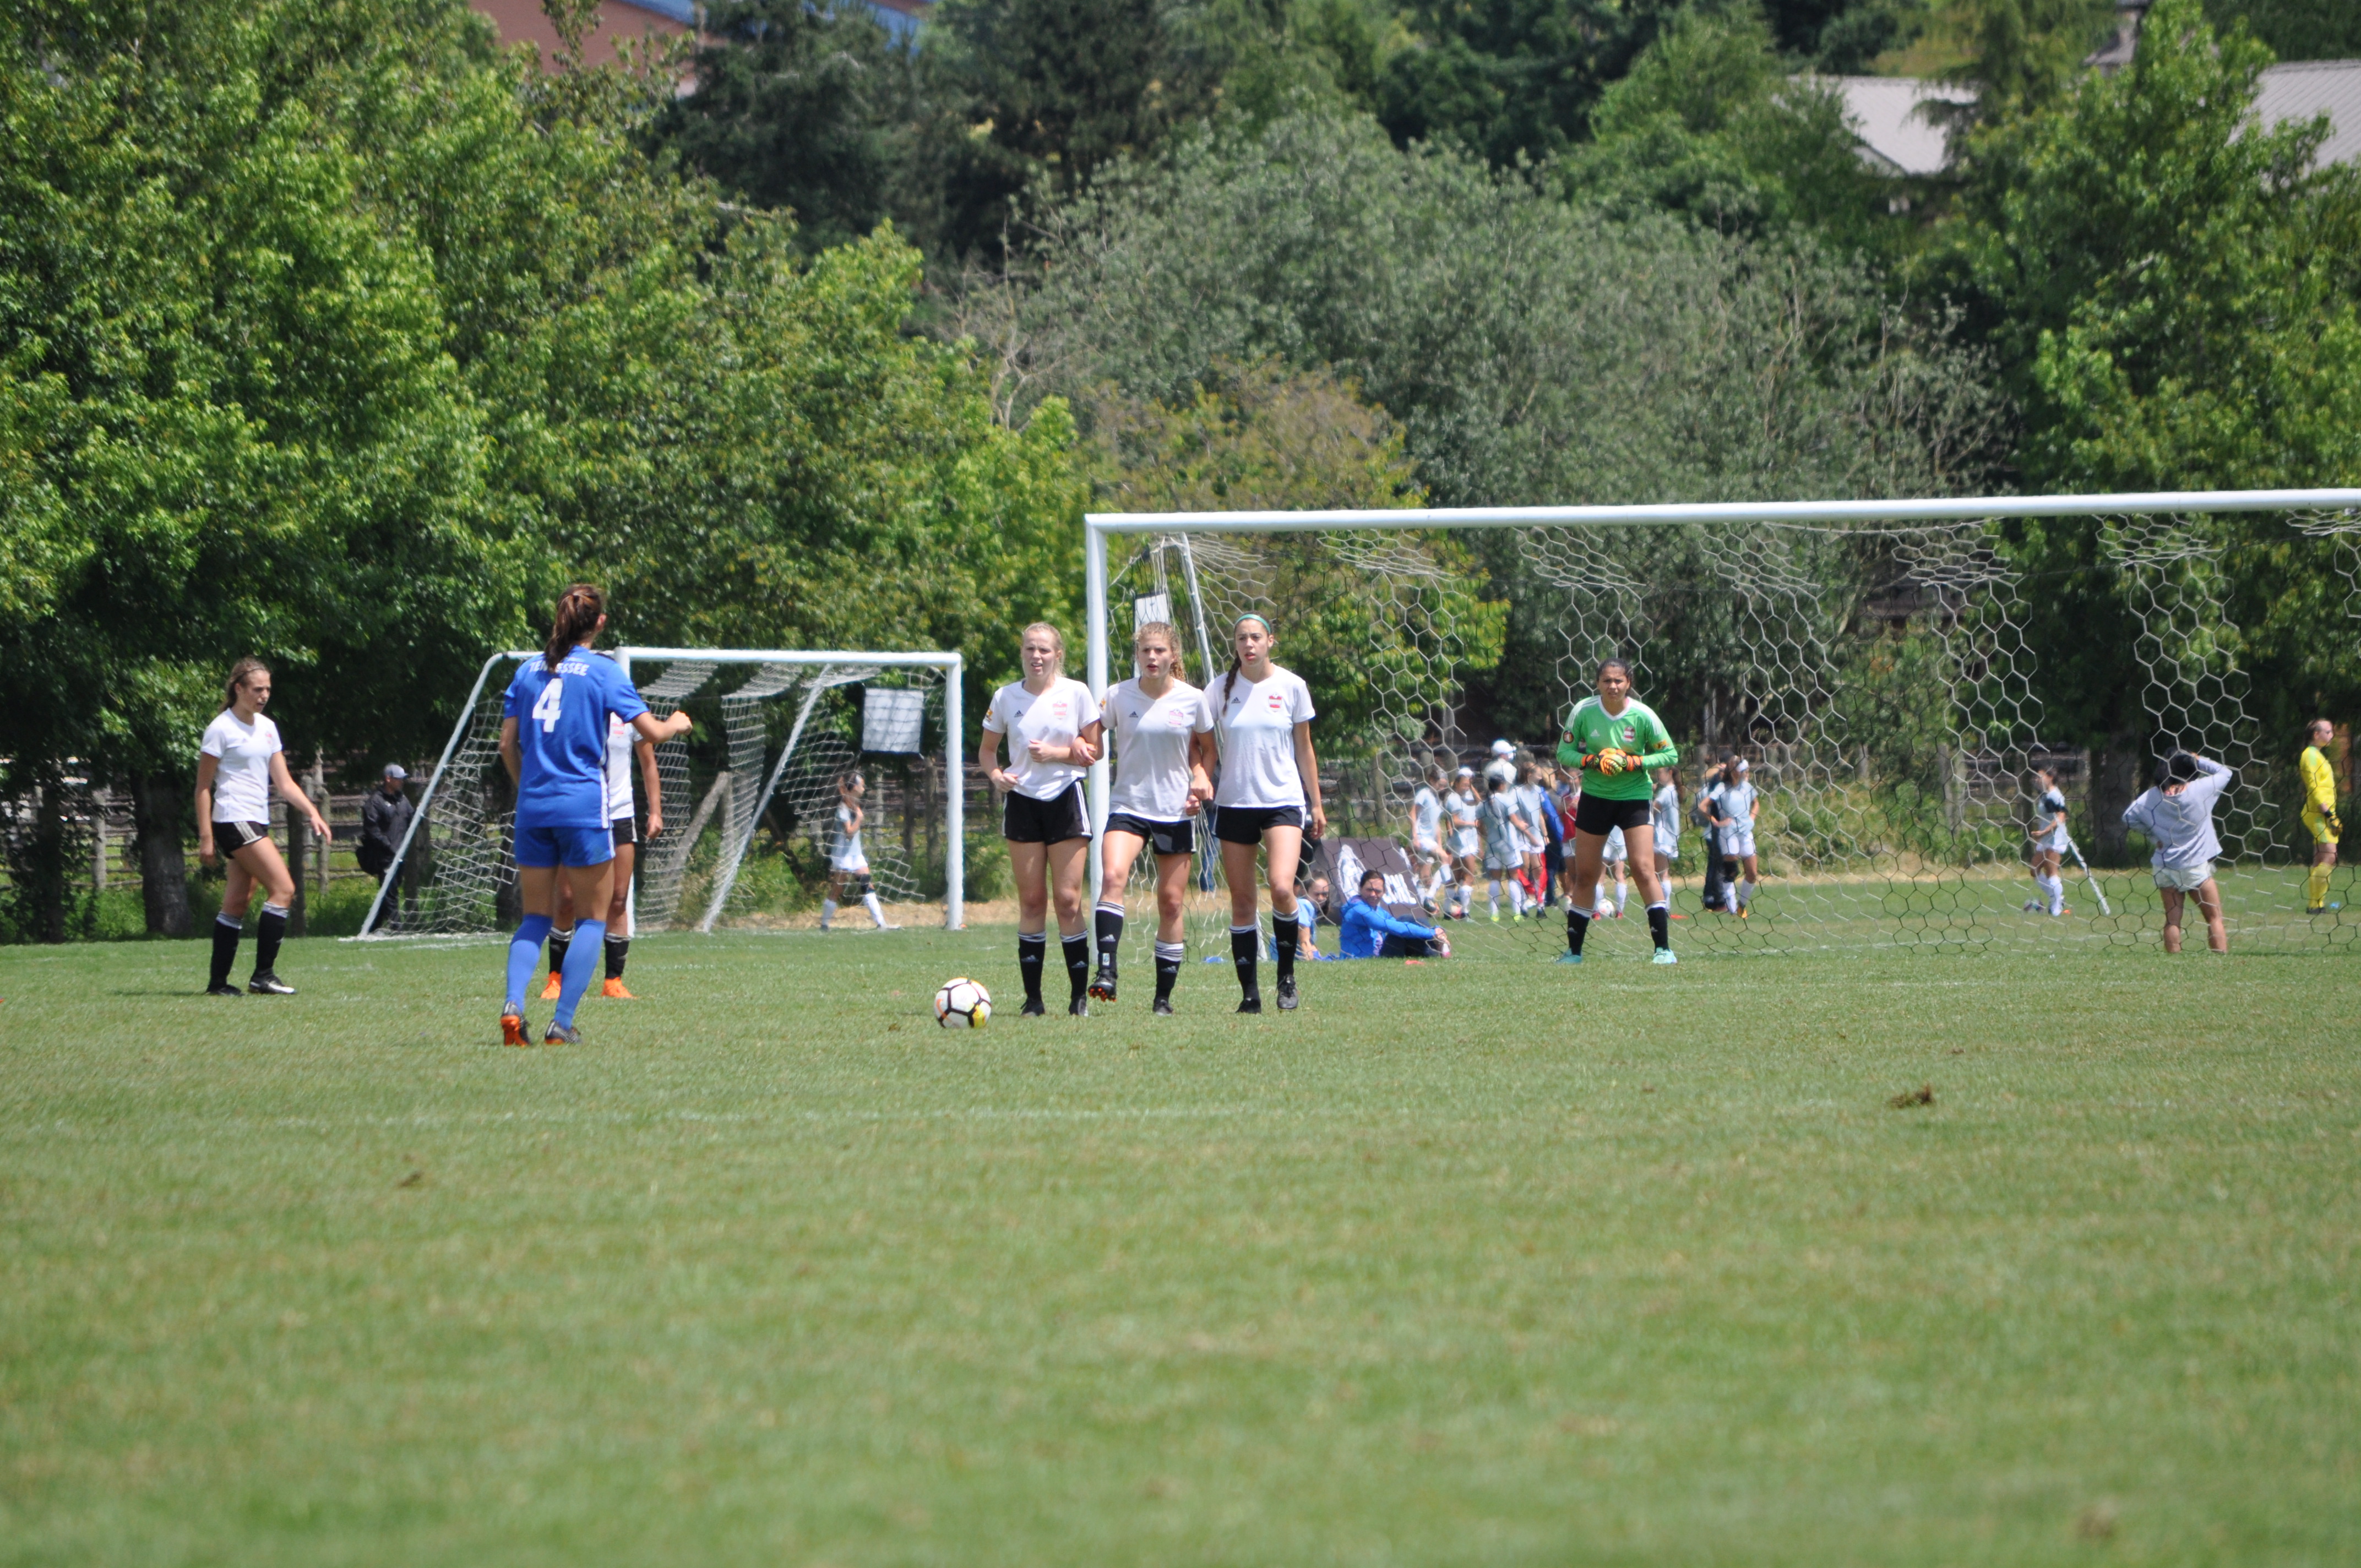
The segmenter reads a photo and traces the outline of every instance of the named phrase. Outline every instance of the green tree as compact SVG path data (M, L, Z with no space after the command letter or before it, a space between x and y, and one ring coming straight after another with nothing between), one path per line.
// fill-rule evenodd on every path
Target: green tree
M2342 60L2361 57L2361 9L2345 0L2205 0L2205 14L2218 30L2225 33L2241 22L2281 60Z
M285 725L294 749L347 741L368 728L366 714L426 712L444 676L438 656L474 647L514 620L518 571L488 520L475 411L447 354L432 264L423 248L366 210L362 162L313 105L290 94L272 23L222 7L27 5L12 10L0 41L0 440L5 440L8 614L0 623L12 787L54 798L66 760L133 775L143 804L177 787L219 670L238 652L262 652L288 672ZM42 831L22 891L39 907L31 927L52 939L64 935L55 834Z
M1451 141L1499 166L1549 158L1581 137L1603 86L1616 78L1679 7L1678 0L1487 0L1479 5L1414 0L1406 16L1417 43L1390 55L1379 90L1379 117L1397 142Z
M1968 59L1945 76L1977 89L1973 117L1989 123L2051 105L2073 89L2085 72L2082 61L2112 35L2114 18L2112 0L1947 0L1931 21L1934 31L1949 36Z
M925 111L915 48L895 39L864 5L820 9L796 0L728 0L708 8L695 66L696 91L667 106L648 130L650 144L673 149L687 167L709 176L742 200L795 214L803 247L812 251L863 236L889 217L906 216L914 205L915 127Z
M2257 129L2250 120L2256 79L2270 57L2241 29L2217 36L2191 0L2162 0L2149 15L2136 61L2114 78L2087 78L2055 111L2001 124L1969 142L1960 211L1929 260L1933 280L1967 300L2024 411L2024 481L2037 489L2125 490L2353 484L2361 475L2361 335L2356 258L2361 258L2361 181L2351 169L2312 167L2322 126ZM2231 653L2247 669L2272 725L2321 700L2349 703L2361 695L2361 676L2343 638L2319 636L2343 590L2325 547L2300 542L2278 517L2209 522L2220 574L2202 586L2245 631ZM2035 633L2060 734L2132 749L2147 744L2132 619L2100 524L2058 521L2018 531L2020 561L2045 584Z
M1607 88L1591 120L1593 139L1565 153L1554 174L1567 194L1623 218L1655 210L1679 213L1720 234L1758 236L1807 229L1840 251L1884 252L1897 247L1908 229L1887 213L1887 189L1861 164L1840 97L1826 82L1794 75L1776 51L1770 26L1752 5L1719 13L1687 10L1642 54L1630 74Z
M0 697L12 705L8 785L52 803L66 764L136 779L152 867L178 866L188 758L230 659L259 652L280 670L276 712L295 751L364 762L431 746L483 652L531 635L553 584L577 574L605 577L627 633L648 640L949 643L969 649L983 674L1013 663L1014 626L1072 602L1082 489L1061 404L1043 404L1021 431L998 423L973 354L910 334L918 258L890 232L807 259L787 219L738 210L708 183L666 175L635 144L667 93L660 72L540 69L521 51L501 57L460 0L110 6L60 3L12 12L0 41ZM45 935L60 935L64 824L50 811L19 870Z
M1217 367L1273 358L1346 378L1399 422L1422 483L1445 505L1921 494L1982 488L2001 425L1978 358L1905 317L1875 277L1812 246L1756 247L1656 215L1626 224L1567 206L1524 180L1449 150L1401 152L1364 120L1308 115L1278 121L1259 135L1191 143L1161 165L1105 181L1045 257L1045 285L1027 306L1022 359L1038 394L1111 381L1126 394L1177 405L1217 380ZM1476 545L1483 598L1513 605L1494 695L1503 719L1544 728L1559 650L1546 608L1552 593L1506 539ZM1709 650L1704 628L1664 642Z
M1086 402L1097 508L1105 511L1409 508L1422 502L1399 427L1335 377L1265 361L1249 367L1216 364L1208 381L1170 402L1134 397L1101 385ZM1483 576L1461 540L1441 532L1397 534L1389 543L1439 568L1431 579L1388 585L1391 597L1378 597L1355 564L1314 540L1295 536L1227 540L1233 575L1256 584L1257 603L1283 630L1286 662L1319 692L1327 754L1353 757L1401 739L1386 729L1387 721L1425 711L1449 699L1450 663L1434 630L1450 628L1464 668L1488 669L1498 662L1507 607L1481 599ZM1222 628L1210 630L1218 655Z

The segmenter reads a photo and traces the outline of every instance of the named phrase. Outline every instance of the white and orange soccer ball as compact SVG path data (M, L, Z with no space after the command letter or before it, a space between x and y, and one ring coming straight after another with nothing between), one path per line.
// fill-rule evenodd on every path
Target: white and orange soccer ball
M981 983L963 976L948 981L937 992L934 999L934 1010L938 1024L946 1028L979 1029L985 1026L991 1015L992 1004L988 992Z

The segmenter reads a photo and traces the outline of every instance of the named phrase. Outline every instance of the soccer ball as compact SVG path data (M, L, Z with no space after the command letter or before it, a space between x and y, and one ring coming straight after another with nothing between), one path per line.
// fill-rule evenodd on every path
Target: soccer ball
M991 1000L984 987L973 980L960 976L948 981L935 994L934 1010L939 1025L947 1028L978 1029L986 1026L992 1013Z

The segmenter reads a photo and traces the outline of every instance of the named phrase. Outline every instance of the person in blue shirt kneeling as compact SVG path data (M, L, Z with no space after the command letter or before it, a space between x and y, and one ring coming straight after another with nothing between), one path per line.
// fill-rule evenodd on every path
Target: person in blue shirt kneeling
M1343 959L1449 957L1449 945L1439 929L1397 917L1382 903L1385 880L1381 872L1370 870L1362 876L1357 897L1345 904L1340 921L1338 956Z

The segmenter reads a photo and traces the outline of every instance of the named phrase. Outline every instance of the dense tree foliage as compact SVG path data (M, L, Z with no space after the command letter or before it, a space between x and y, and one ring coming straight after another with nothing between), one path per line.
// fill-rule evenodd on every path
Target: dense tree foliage
M454 0L27 0L0 18L0 687L11 791L53 785L71 763L135 784L149 839L172 848L192 742L227 659L251 649L280 667L279 713L298 755L415 752L446 722L456 671L530 633L555 583L603 578L634 639L959 645L987 681L1007 669L1015 626L1072 616L1083 506L1703 499L2333 482L2361 476L2361 196L2351 170L2313 169L2317 128L2252 126L2255 79L2273 54L2338 49L2343 10L2311 0L2161 0L2130 70L2100 79L2080 63L2114 18L2089 0L943 0L914 44L895 44L863 7L719 0L683 98L664 60L545 71ZM2052 740L2147 746L2113 536L2097 525L2019 530L2001 543L2026 574ZM2320 552L2268 519L2218 524L2200 574L2240 630L2228 646L2271 708L2361 701ZM1512 729L1546 723L1537 584L1497 541L1453 554L1469 685ZM1948 174L1899 190L1866 170L1826 71L1946 72L1978 88ZM1355 713L1350 648L1379 635L1311 556L1275 552L1268 566L1300 601L1298 659L1331 672L1333 713ZM1681 651L1654 668L1696 696L1720 630L1708 595L1657 612ZM54 916L68 855L55 823L12 836L12 881ZM1827 554L1830 625L1892 564ZM1665 533L1651 569L1678 580L1693 541ZM593 0L549 0L577 38Z
M2361 484L2361 181L2351 168L2312 169L2320 126L2290 125L2265 133L2249 122L2256 80L2269 53L2241 32L2215 35L2190 0L2163 0L2150 15L2136 63L2114 77L2084 79L2054 113L2007 119L1971 141L1960 208L1927 264L1931 281L1965 301L2025 418L2020 463L2028 487L2072 491ZM2361 696L2361 672L2337 626L2343 589L2325 546L2296 539L2278 517L2218 519L2205 526L2222 554L2212 565L2191 565L2244 631L2233 655L2253 674L2257 701L2291 734L2295 713ZM2019 531L2019 559L2043 584L2037 633L2061 733L2128 745L2146 740L2130 616L2100 524L2059 522Z
M2204 0L2206 16L2224 31L2241 22L2279 59L2290 60L2332 60L2361 58L2361 8L2345 0Z
M1909 227L1890 211L1888 184L1863 165L1841 99L1824 79L1791 74L1760 14L1741 8L1728 15L1686 11L1641 57L1629 75L1607 88L1592 118L1592 139L1566 152L1555 173L1569 197L1620 217L1658 211L1682 214L1719 234L1757 237L1800 230L1839 251L1889 252L1905 243Z
M1399 420L1422 480L1446 505L1937 493L1982 486L2002 426L1974 356L1915 325L1858 265L1805 246L1759 248L1664 217L1617 223L1556 201L1536 183L1447 150L1403 155L1368 123L1313 115L1277 122L1257 136L1206 141L1099 189L1048 256L1047 282L1027 308L1027 352L1044 371L1036 394L1088 373L1142 398L1184 398L1226 364L1279 360L1334 367ZM1505 664L1490 689L1504 720L1543 726L1551 685L1534 676L1554 655L1532 623L1512 620ZM1519 561L1486 554L1493 598L1531 598Z
M693 60L696 91L668 105L648 129L647 139L757 205L793 215L804 247L815 249L864 236L884 220L926 209L925 193L913 183L917 122L923 101L916 50L893 38L865 5L822 10L796 0L723 0L706 8L704 42Z
M661 175L631 145L662 88L616 71L541 74L522 55L501 57L459 0L363 0L330 6L214 4L23 6L9 14L0 68L0 679L13 789L53 784L69 760L178 794L223 669L240 652L262 653L280 671L275 712L296 756L414 755L438 739L467 670L489 650L532 639L552 585L578 575L609 582L621 630L637 638L968 646L986 675L1013 660L1014 627L1072 603L1069 555L1082 492L1057 404L1018 432L994 420L985 380L963 351L905 334L918 260L888 232L804 263L784 220L733 210L708 187ZM16 880L55 913L55 835L38 834Z

